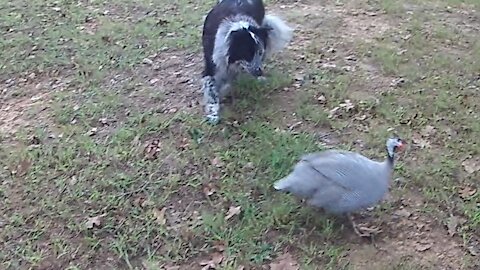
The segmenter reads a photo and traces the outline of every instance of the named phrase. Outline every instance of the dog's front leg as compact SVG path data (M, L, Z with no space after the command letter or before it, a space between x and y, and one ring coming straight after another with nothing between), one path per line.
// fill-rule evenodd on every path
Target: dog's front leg
M214 77L210 76L205 76L203 79L203 84L202 89L204 96L204 102L206 118L207 121L212 124L217 124L220 119L219 113L220 109L220 95L217 82Z

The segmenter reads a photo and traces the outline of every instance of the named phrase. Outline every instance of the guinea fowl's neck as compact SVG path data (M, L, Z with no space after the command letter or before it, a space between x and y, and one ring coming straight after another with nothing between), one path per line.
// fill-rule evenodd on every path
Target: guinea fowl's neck
M387 164L391 167L393 167L394 162L394 158L395 154L394 151L389 151L391 150L387 148Z

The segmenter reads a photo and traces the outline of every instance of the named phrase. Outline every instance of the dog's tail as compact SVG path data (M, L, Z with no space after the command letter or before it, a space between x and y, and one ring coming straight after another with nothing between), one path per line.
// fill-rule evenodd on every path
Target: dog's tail
M266 15L262 23L262 27L265 27L270 29L268 37L267 46L267 54L270 55L278 52L284 49L288 44L291 40L293 36L293 29L289 26L280 18L274 15Z

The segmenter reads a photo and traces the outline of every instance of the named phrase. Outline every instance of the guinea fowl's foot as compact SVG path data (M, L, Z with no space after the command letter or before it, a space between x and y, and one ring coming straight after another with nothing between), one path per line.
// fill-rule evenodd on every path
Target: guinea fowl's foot
M362 237L371 237L381 232L383 231L378 227L374 226L369 227L365 226L360 226L357 224L356 223L353 218L352 215L349 214L348 216L349 220L351 223L355 233L359 236Z

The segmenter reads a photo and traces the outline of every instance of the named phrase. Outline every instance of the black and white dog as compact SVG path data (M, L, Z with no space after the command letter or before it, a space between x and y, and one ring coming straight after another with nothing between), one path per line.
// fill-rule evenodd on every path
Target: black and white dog
M271 15L265 15L265 8L262 0L220 0L208 14L204 22L202 39L205 65L203 73L203 84L202 89L204 96L204 104L207 121L213 124L219 123L220 117L220 100L227 92L232 81L238 73L243 70L256 77L261 77L263 73L263 62L268 56L285 48L292 38L293 29L288 26L278 17Z

